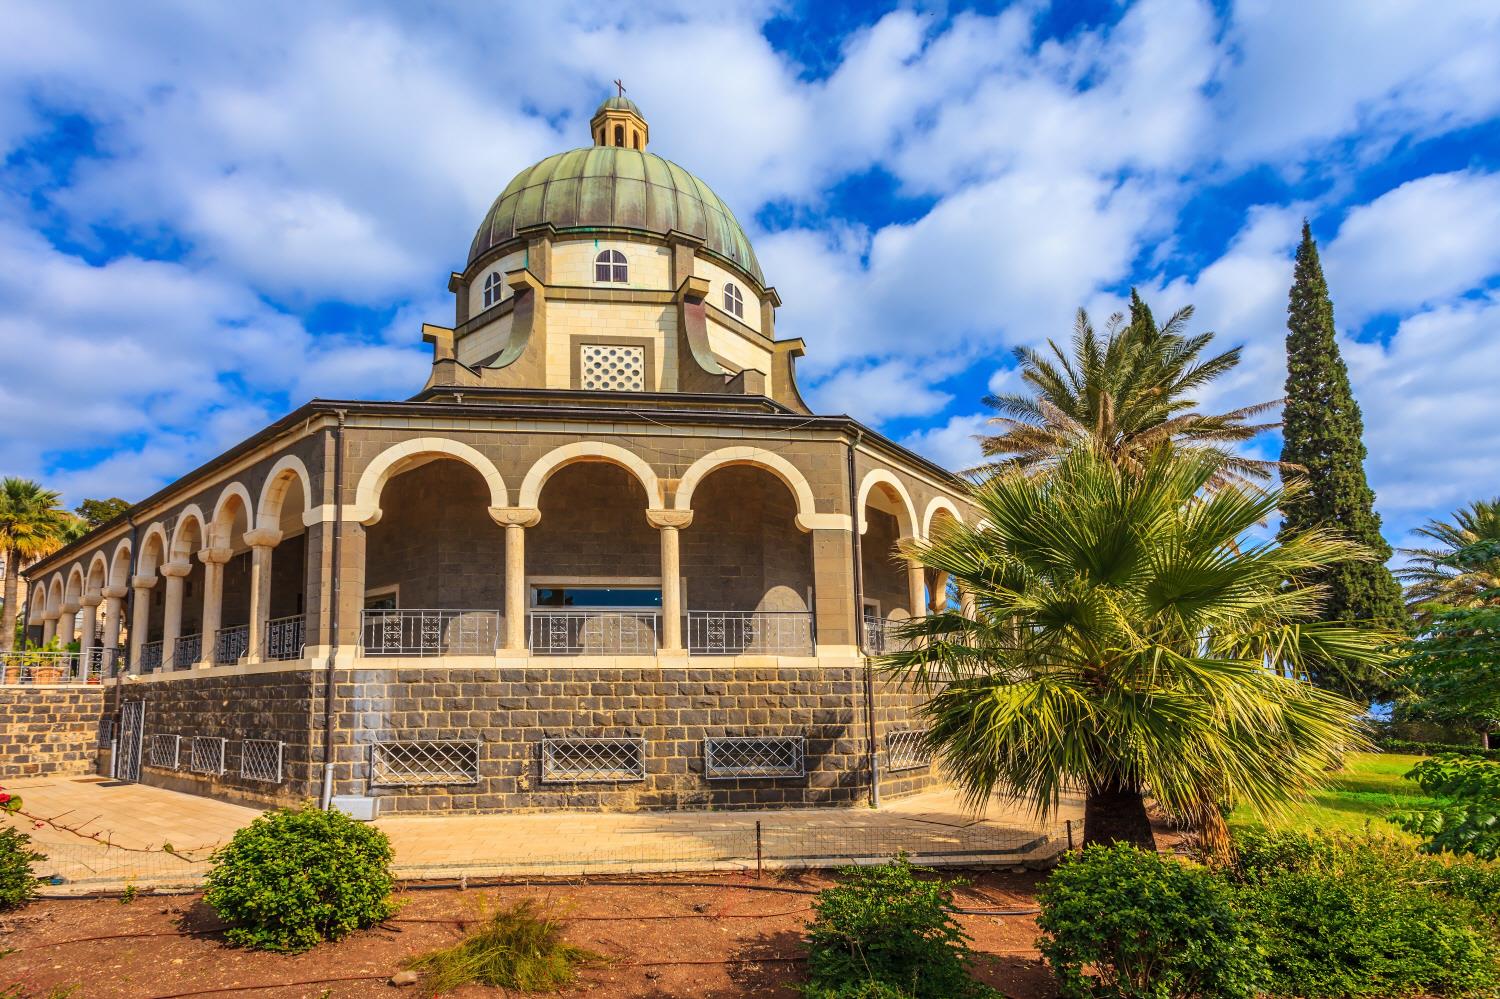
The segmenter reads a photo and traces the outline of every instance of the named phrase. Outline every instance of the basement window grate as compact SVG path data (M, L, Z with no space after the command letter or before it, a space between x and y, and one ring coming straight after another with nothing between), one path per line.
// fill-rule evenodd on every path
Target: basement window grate
M371 748L371 786L410 786L478 783L479 741L440 740L436 741L407 741L374 743Z
M927 734L925 730L899 730L886 733L888 769L892 771L898 771L922 768L930 766L932 759L931 751L925 741Z
M148 756L148 764L153 767L176 770L179 766L181 742L181 737L177 735L170 735L158 734L152 736Z
M711 779L803 777L806 773L805 760L805 739L801 736L780 737L721 737L704 739L705 778Z
M226 739L218 737L193 737L191 744L189 770L194 773L218 776L225 774L225 755Z
M643 780L645 776L644 762L645 750L644 739L635 738L549 738L542 740L542 781L546 783L622 782Z
M240 775L243 779L279 784L282 780L283 748L284 744L280 741L247 739L241 742L241 762Z

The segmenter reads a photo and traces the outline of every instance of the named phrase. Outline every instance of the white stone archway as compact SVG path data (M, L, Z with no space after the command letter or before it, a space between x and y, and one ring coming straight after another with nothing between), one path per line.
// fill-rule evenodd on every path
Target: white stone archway
M861 482L857 492L858 527L860 534L866 534L869 527L865 511L871 493L878 487L884 487L888 494L893 494L899 502L900 512L896 514L901 534L907 537L916 537L918 523L915 506L907 489L891 471L881 468L868 471Z
M508 492L499 471L490 459L472 446L446 438L417 438L391 446L375 457L363 472L357 485L354 507L346 513L350 519L368 526L378 522L382 513L379 503L386 482L414 462L424 457L451 458L468 464L481 474L489 488L491 509L500 509L508 506Z
M851 519L841 514L821 514L817 512L815 498L805 475L784 457L769 450L751 446L731 446L714 451L696 460L685 472L678 485L672 507L678 510L691 510L692 496L699 483L713 470L727 466L746 465L762 468L778 477L792 491L798 510L796 521L798 528L804 531L819 529L848 529Z
M634 475L646 492L648 508L660 508L663 504L661 484L655 472L645 460L623 447L603 442L581 441L554 449L536 461L528 471L521 485L517 505L523 509L538 509L541 492L548 478L558 470L570 464L585 461L602 461L620 466Z
M922 520L922 538L930 537L932 524L940 511L948 513L954 520L960 523L965 523L962 513L954 501L944 496L937 496L930 501L924 512Z
M254 508L255 512L254 527L266 530L279 530L282 512L286 497L294 482L301 485L304 515L309 514L314 510L311 488L311 477L303 461L295 455L282 455L270 469L262 486L258 503Z

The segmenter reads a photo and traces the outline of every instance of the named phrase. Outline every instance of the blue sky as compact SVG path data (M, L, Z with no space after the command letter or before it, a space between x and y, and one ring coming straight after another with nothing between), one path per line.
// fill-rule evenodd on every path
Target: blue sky
M1500 489L1500 8L1492 3L1339 2L982 4L680 3L489 5L474 3L57 4L10 2L0 49L0 471L45 479L74 503L86 496L142 497L311 397L406 398L421 386L428 366L418 326L452 317L446 274L462 265L474 228L511 175L547 154L587 143L587 117L618 75L652 122L652 149L696 171L738 212L782 301L777 333L807 339L802 382L818 410L849 413L952 467L972 461L985 391L1016 386L1010 349L1067 335L1080 305L1102 322L1136 285L1160 315L1192 302L1198 326L1244 348L1244 363L1203 404L1223 408L1280 396L1290 258L1304 215L1321 242L1346 356L1366 419L1370 476L1393 543L1423 520ZM1269 436L1253 449L1273 457L1280 443Z

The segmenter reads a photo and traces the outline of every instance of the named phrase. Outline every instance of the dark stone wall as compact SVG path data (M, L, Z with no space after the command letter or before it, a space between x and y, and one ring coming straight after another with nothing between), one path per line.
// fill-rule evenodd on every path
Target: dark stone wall
M581 462L559 468L543 485L539 501L540 523L526 532L526 570L529 577L660 577L660 541L658 532L646 519L648 504L645 490L631 473L617 465L601 462Z
M866 509L868 529L861 537L861 555L863 595L866 599L878 601L881 616L890 617L893 610L901 610L900 618L909 616L907 578L904 562L897 562L895 546L899 538L899 526L895 517L885 511Z
M264 804L293 804L318 793L321 760L314 745L321 716L309 670L267 671L232 675L189 676L128 685L122 700L145 700L142 782L149 785ZM242 742L246 739L283 741L283 780L279 785L241 778ZM225 759L228 774L213 776L189 772L190 743L193 736L226 738ZM150 766L151 737L157 734L182 736L179 766L175 770Z
M386 485L381 500L382 518L366 531L365 590L398 585L401 608L496 609L503 606L504 530L488 515L488 492L482 476L468 465L453 460L439 460L393 477Z
M796 527L796 502L787 487L770 473L757 468L737 466L717 470L705 478L693 495L694 520L680 536L680 563L686 582L686 600L688 609L719 610L805 611L811 610L812 561L810 536Z
M879 752L880 792L882 798L897 798L929 789L941 783L936 764L899 770L892 769L887 736L896 731L926 730L927 724L920 716L919 709L926 696L906 685L877 674L874 678L875 725Z
M99 684L73 687L0 687L0 780L91 773L95 768L99 723L105 707L105 688Z
M382 799L381 813L430 811L661 810L858 804L866 800L869 788L863 667L799 669L770 666L711 668L358 669L338 677L338 794L371 793ZM478 785L369 788L370 744L378 741L475 740L481 741ZM542 737L637 737L645 740L645 780L619 783L545 784L540 780ZM702 772L704 737L803 735L807 775L795 778L707 780ZM877 696L878 723L886 727L914 727L904 713L912 698L884 689ZM909 793L931 784L931 770L903 772L882 784L887 795Z

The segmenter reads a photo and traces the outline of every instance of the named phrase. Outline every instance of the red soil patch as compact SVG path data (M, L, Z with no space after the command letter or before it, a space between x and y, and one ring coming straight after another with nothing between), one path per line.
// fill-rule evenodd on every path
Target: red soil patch
M128 903L115 899L42 901L0 919L0 993L19 985L21 996L45 998L54 988L76 986L77 999L165 999L169 997L319 997L414 996L417 990L393 988L386 981L408 958L455 942L481 911L531 897L563 918L569 941L610 956L612 964L584 970L579 988L565 995L699 999L722 997L797 997L788 984L803 981L800 935L810 915L811 894L761 888L818 889L832 883L826 875L808 873L781 879L704 875L642 878L626 885L571 882L549 882L468 889L409 890L400 894L401 909L389 923L300 955L277 955L232 948L223 942L215 915L195 896L141 896ZM1016 999L1042 999L1056 995L1052 979L1032 947L1037 934L1032 916L963 915L958 917L974 941L982 979ZM1039 874L971 873L972 885L960 893L958 906L970 909L1031 909ZM498 994L476 986L453 995L477 997Z

